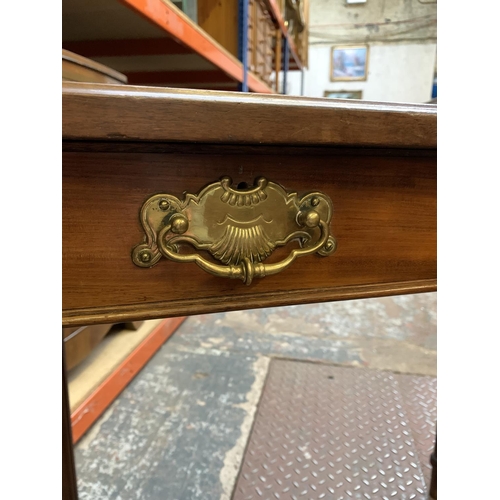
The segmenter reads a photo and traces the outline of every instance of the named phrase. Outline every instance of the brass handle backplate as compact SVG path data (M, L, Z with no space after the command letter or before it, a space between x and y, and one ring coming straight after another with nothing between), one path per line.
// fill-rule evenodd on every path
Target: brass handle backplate
M163 257L176 262L194 262L201 268L215 276L240 279L249 286L253 278L275 274L287 268L297 257L317 253L324 257L336 251L336 241L330 233L330 224L334 206L329 197L319 192L311 192L300 197L296 192L288 192L281 186L264 178L257 179L253 187L233 188L230 177L223 177L220 181L209 185L197 195L185 194L184 201L170 194L155 194L144 203L140 212L140 220L145 233L145 240L132 250L132 261L139 267L152 267ZM297 240L300 246L292 249L286 258L276 263L263 263L277 247L284 246L293 240ZM185 247L194 248L195 252L186 253Z

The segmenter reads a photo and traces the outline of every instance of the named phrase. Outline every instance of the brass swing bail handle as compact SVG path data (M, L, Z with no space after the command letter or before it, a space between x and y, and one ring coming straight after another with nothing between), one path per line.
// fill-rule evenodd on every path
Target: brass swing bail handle
M146 201L141 210L141 221L145 234L145 242L135 247L132 253L133 262L140 267L153 267L162 256L175 262L194 262L201 268L215 276L242 280L248 286L255 277L263 277L282 272L298 257L317 253L325 257L336 250L336 240L331 236L329 227L333 211L332 201L320 192L309 193L300 198L295 192L287 192L283 187L264 178L259 178L253 187L245 189L231 188L231 178L223 177L220 181L209 185L197 195L187 194L183 201L169 194L154 195ZM263 263L277 247L284 246L292 240L298 240L301 248L293 248L286 258L276 263ZM186 253L179 250L188 245L196 252ZM211 260L207 259L203 254L210 254Z
M329 236L327 227L323 222L319 221L321 229L322 235L318 242L311 246L292 250L288 257L278 263L268 264L260 262L252 262L248 257L244 257L242 261L237 265L221 265L213 263L205 259L201 255L195 254L178 254L175 249L176 247L165 245L161 239L159 241L159 249L163 256L171 260L178 262L194 262L201 268L207 272L215 276L236 279L241 279L246 285L250 285L254 278L260 278L278 273L284 270L298 257L308 255L317 252L321 255L326 255L333 252L336 246L336 242L334 238Z

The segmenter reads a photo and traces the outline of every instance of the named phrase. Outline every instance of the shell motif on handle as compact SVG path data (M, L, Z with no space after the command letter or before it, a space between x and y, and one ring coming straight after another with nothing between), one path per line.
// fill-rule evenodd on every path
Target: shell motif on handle
M232 188L232 180L227 176L204 188L198 195L186 194L183 200L169 194L157 194L150 197L141 208L140 220L145 233L144 242L132 249L132 260L138 267L152 267L163 257L176 262L194 262L201 268L215 276L240 279L249 286L253 279L278 273L284 270L298 257L317 253L322 256L330 255L336 248L336 240L330 233L330 225L334 207L329 197L319 192L310 192L301 196L294 192L288 192L281 186L262 177L257 179L252 187ZM298 242L285 258L275 263L264 262L277 248L285 246L292 241Z

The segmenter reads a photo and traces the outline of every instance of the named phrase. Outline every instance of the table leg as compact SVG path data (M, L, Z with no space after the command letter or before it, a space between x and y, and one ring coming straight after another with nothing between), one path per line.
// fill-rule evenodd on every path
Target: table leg
M431 455L430 460L432 467L432 472L430 488L430 498L437 500L437 434L436 438L434 450Z
M69 400L64 351L64 345L63 348L62 371L62 500L78 500L76 474L74 462L71 425Z

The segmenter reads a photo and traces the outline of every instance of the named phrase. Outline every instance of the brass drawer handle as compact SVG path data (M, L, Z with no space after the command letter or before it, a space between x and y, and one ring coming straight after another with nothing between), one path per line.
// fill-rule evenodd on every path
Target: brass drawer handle
M220 181L209 185L197 195L186 194L184 200L168 194L152 195L142 207L139 217L145 233L144 242L133 248L132 261L139 267L153 267L163 256L175 262L193 262L206 271L216 276L241 279L248 286L255 277L262 277L278 273L285 269L298 257L316 253L322 256L330 255L336 248L336 240L330 233L329 227L334 207L329 197L319 192L312 192L300 197L294 192L288 192L281 186L262 177L258 179L253 187L233 188L230 177L223 177ZM287 257L276 263L262 263L277 247L284 246L292 240L298 241L300 248L293 248ZM206 251L218 263L208 260L198 253L180 252L186 244L199 251Z

